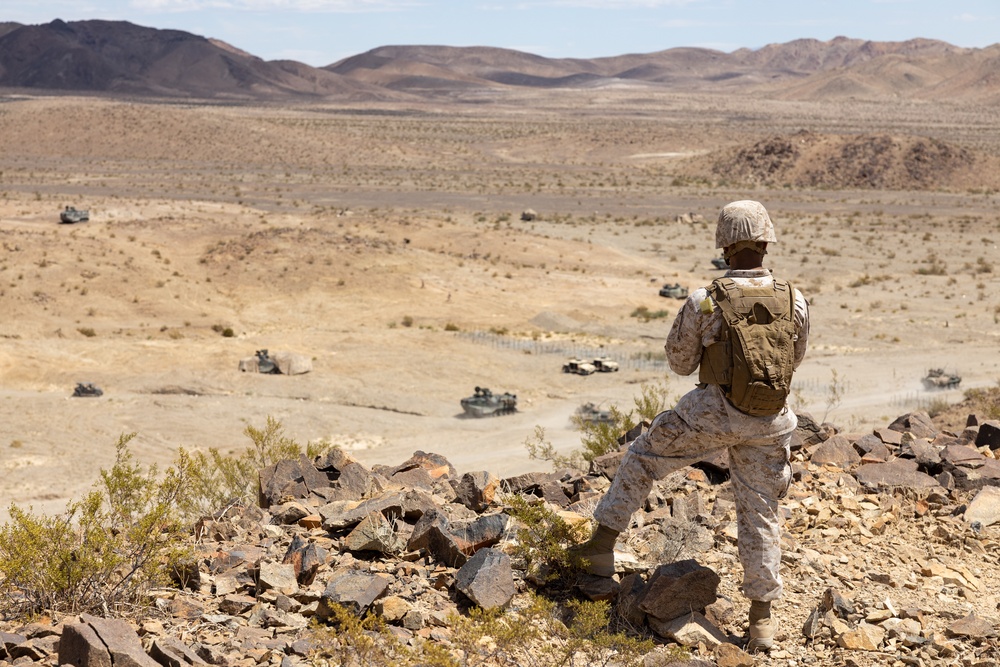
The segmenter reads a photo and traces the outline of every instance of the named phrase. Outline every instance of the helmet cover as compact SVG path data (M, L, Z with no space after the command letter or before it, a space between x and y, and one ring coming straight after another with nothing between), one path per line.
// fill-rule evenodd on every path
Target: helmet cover
M773 224L764 206L757 201L747 200L742 200L728 204L722 208L719 215L716 232L716 247L721 249L741 241L766 242L776 242Z

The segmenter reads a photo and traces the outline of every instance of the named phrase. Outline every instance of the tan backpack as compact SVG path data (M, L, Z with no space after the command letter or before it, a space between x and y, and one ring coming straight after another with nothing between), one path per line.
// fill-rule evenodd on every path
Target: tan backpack
M729 339L707 346L703 352L699 373L699 382L720 385L730 401L737 409L754 416L775 415L783 409L789 392L794 366L794 290L788 281L775 280L772 286L758 287L740 287L732 278L718 278L708 288L709 297L718 305L726 323Z

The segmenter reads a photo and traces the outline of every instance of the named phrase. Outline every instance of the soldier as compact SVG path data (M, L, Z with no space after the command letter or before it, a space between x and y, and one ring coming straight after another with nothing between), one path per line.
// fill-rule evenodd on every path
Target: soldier
M748 651L770 650L777 625L771 618L771 602L781 597L779 501L790 484L789 444L798 419L785 403L792 374L805 355L809 326L808 305L800 292L762 266L768 244L776 242L773 225L763 205L754 201L737 201L724 206L717 221L716 242L731 268L710 286L693 291L680 309L664 345L671 369L684 376L699 370L699 385L681 398L673 409L657 414L648 431L630 443L611 486L593 513L598 525L590 540L572 550L589 561L588 572L607 577L614 575L614 545L619 533L628 527L631 517L648 495L655 480L727 448L737 514L739 557L745 573L741 589L750 601Z

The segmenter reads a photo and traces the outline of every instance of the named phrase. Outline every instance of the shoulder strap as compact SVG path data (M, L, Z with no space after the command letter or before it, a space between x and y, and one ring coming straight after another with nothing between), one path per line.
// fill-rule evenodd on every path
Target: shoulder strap
M741 314L736 311L732 303L732 297L734 294L738 297L740 293L740 289L732 278L718 278L712 282L712 292L719 307L724 317L728 324L732 325L745 318Z

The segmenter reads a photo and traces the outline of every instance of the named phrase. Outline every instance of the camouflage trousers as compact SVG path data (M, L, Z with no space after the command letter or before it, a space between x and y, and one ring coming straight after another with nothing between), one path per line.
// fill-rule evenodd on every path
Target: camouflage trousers
M672 410L657 415L648 431L632 442L623 458L610 488L596 508L594 516L599 523L620 532L628 527L632 515L646 499L654 481L695 462L709 457L718 450L728 448L731 481L735 498L738 529L738 551L744 574L742 590L747 599L766 601L778 599L783 591L780 573L780 529L779 500L787 491L791 478L789 459L790 433L773 437L748 439L737 434L705 433L694 429Z

